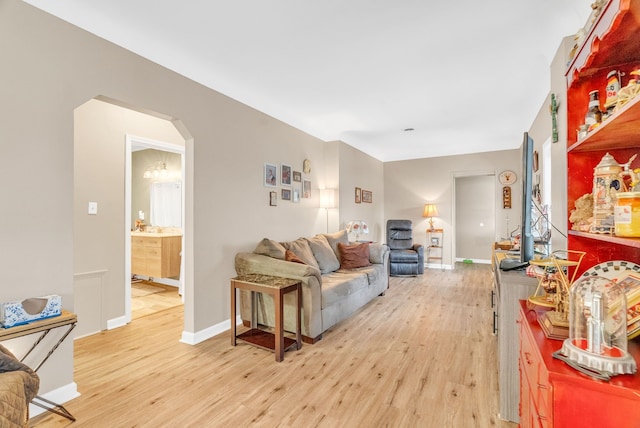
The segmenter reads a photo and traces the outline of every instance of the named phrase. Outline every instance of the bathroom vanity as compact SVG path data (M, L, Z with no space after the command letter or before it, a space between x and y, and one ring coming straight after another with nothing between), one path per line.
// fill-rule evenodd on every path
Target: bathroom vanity
M165 233L135 232L131 232L131 273L156 278L163 278L178 277L180 274L181 254L182 236L180 233Z

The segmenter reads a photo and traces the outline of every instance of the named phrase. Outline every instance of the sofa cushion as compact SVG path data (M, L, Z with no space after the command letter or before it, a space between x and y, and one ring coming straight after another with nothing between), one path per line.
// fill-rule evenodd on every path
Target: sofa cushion
M285 248L279 243L273 240L265 238L260 241L256 247L253 252L256 254L260 254L279 259L284 260L285 258Z
M347 305L349 304L348 296L361 290L369 285L368 278L366 274L357 270L339 272L333 272L328 274L322 275L322 288L321 286L322 299L321 304L323 309L337 303Z
M369 266L371 265L369 258L369 243L353 244L352 245L340 243L338 245L340 256L340 265L341 269L354 269Z
M324 235L317 235L312 238L307 238L308 243L321 271L323 274L335 271L340 268L340 263L337 257L326 238Z
M298 257L293 251L289 250L285 250L285 260L288 261L302 264L306 264L303 260Z
M341 242L341 243L348 244L348 235L346 230L342 230L331 234L323 234L334 252L337 258L339 259L340 255L337 244Z
M319 270L319 266L309 246L308 241L304 238L298 238L297 240L288 242L283 242L281 243L284 248L293 252L297 256L304 261L304 263L313 267Z

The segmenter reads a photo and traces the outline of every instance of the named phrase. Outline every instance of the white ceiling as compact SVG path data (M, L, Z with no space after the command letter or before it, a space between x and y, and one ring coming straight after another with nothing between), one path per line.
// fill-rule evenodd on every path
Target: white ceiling
M420 0L236 0L195 0L178 2L173 0L23 0L39 8L326 141L341 140L382 161L402 160L518 148L523 134L530 127L549 90L549 66L563 37L573 35L588 20L592 0L450 0L446 1Z

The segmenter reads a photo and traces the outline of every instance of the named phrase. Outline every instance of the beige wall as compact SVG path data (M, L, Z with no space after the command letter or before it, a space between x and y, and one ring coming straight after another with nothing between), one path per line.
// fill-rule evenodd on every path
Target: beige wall
M17 0L0 0L0 52L7 67L1 67L2 93L0 138L2 159L8 159L0 177L7 185L2 188L1 222L6 225L2 255L6 287L0 288L0 302L53 293L62 295L64 308L73 310L74 274L106 269L108 285L122 277L123 255L104 253L111 248L122 248L124 209L121 202L99 201L99 215L92 219L84 214L86 198L74 208L74 110L99 95L148 111L159 113L176 125L186 143L187 260L185 295L185 332L194 336L229 319L228 279L234 275L233 258L237 251L251 250L264 235L286 240L326 230L324 210L319 210L318 189L326 181L324 159L326 143L33 8ZM287 163L300 171L304 158L312 160L313 197L296 204L280 200L277 208L268 206L268 188L262 186L263 162ZM85 156L96 158L90 169L101 172L99 179L82 185L87 195L96 195L99 186L123 186L124 147L100 147ZM73 382L72 341L66 341L42 370L42 394ZM121 293L107 285L104 310L107 319L124 314ZM87 222L80 235L74 247L74 217ZM91 222L107 218L118 219L96 228Z
M496 173L495 186L496 216L495 222L496 240L505 235L507 227L507 215L511 230L519 224L520 212L520 180L512 186L512 209L502 209L502 187L496 177L502 171L508 169L518 172L521 168L520 150L503 151L392 162L384 163L384 215L386 219L399 218L412 220L414 229L414 241L425 245L428 220L422 217L423 205L428 202L436 203L440 216L434 219L435 227L444 229L444 265L453 265L454 250L453 221L453 180L455 176L482 175L488 173ZM489 246L485 259L490 260L491 250Z
M340 228L345 228L348 222L354 220L362 220L366 222L370 230L369 235L361 236L360 240L383 242L385 225L384 214L384 164L372 157L348 145L343 144L339 146L340 196ZM372 191L372 203L355 203L355 187ZM352 235L349 239L356 239Z

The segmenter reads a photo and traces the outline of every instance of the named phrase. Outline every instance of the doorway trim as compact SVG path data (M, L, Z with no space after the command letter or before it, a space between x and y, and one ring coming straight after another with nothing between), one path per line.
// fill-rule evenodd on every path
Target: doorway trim
M124 250L125 262L124 277L125 285L124 289L125 295L125 323L130 323L132 318L131 311L131 227L131 213L132 159L132 152L136 150L145 149L152 149L181 154L181 159L182 201L181 205L182 217L182 250L180 266L179 290L184 304L185 298L185 250L185 201L186 177L185 168L186 164L185 153L185 146L178 145L133 135L127 133L125 136L126 157L125 155L125 210L124 214L125 218L125 252Z
M451 251L452 269L455 269L457 253L457 248L456 244L457 240L457 226L456 203L456 178L462 178L480 176L491 176L495 178L496 174L496 170L480 170L476 171L453 171L451 177L451 184L452 194L451 198L452 212L452 232ZM497 209L495 206L497 199L498 186L494 186L494 230L495 232Z

